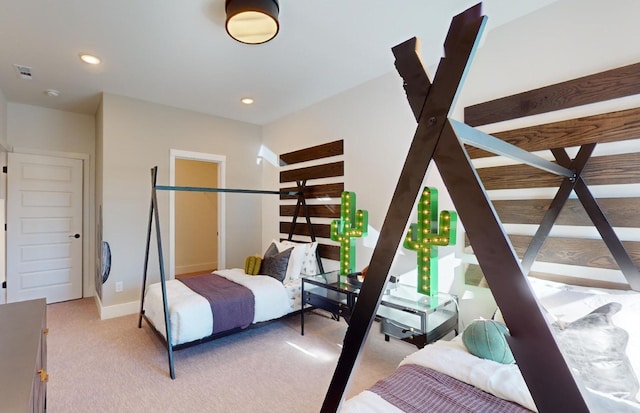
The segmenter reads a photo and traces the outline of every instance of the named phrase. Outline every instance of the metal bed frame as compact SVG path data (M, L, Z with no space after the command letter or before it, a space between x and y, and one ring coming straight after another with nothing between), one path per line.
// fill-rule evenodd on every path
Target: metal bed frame
M157 196L157 191L215 192L254 194L297 195L297 202L287 240L292 240L296 222L301 210L305 216L312 242L316 240L314 231L305 199L306 180L296 182L298 190L294 192L290 191L282 191L218 188L157 185L157 178L158 166L151 168L151 198L148 223L142 285L141 302L138 323L138 327L142 328L143 317L160 338L164 339L144 314L144 303L146 290L150 248L153 222L155 227L158 255L161 287L163 299L166 339L166 344L170 376L175 380L175 373L173 351L189 347L229 335L242 330L238 328L218 333L187 343L171 345L172 341L170 323L170 318L166 288L166 278L162 247L161 235ZM316 252L316 258L319 270L324 272L320 255Z

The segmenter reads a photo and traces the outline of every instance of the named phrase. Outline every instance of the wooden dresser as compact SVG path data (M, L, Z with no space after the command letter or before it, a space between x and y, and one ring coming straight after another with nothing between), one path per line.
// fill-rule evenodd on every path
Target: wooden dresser
M41 299L0 305L0 411L13 412L44 412L46 408L46 383L48 379L46 368L46 299Z

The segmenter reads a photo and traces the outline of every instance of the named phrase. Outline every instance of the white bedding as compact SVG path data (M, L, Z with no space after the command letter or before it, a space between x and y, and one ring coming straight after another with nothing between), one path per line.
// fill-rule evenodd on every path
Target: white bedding
M206 337L212 333L213 319L209 302L203 297L196 293L178 280L168 280L166 285L169 308L172 337L172 345L186 343ZM255 306L254 323L276 319L294 311L296 284L299 297L299 280L286 282L286 286L272 277L263 275L250 276L245 274L243 269L216 270L215 273L250 289L255 297ZM145 315L166 340L166 334L164 326L164 310L162 296L161 284L157 283L148 286L144 306Z
M436 370L481 389L498 397L515 402L533 411L537 410L519 370L516 365L505 365L470 355L459 336L450 342L438 341L406 357L399 365L416 364ZM622 304L622 310L612 317L614 324L626 330L629 334L627 354L637 376L640 376L640 324L636 321L640 310L640 294L634 292L576 287L558 283L531 279L531 284L540 302L549 312L549 322L569 323L584 316L604 304L615 302ZM371 391L364 391L344 403L340 413L396 413L401 411ZM640 412L640 404L631 402L586 389L583 393L591 412Z
M512 401L530 409L536 411L533 401L518 368L515 364L507 365L488 360L481 359L469 353L461 340L461 335L450 341L438 341L406 357L399 365L415 364L436 370L464 382L472 385L503 399ZM344 403L341 413L371 413L400 412L400 410L391 405L376 394L369 391L364 391Z

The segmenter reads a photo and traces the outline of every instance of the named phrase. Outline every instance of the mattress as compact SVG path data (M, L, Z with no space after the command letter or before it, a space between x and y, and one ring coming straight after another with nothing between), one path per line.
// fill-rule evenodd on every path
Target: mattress
M590 374L597 377L586 377L581 367L574 362L568 362L590 410L594 412L640 412L637 377L640 372L640 325L637 321L637 316L640 312L640 294L636 292L600 289L573 286L530 278L530 283L543 309L566 358L565 348L577 348L595 337L599 348L603 349L602 354L589 354L587 358L600 360L596 366L604 369L602 374ZM459 336L450 341L438 341L406 357L399 365L415 364L438 371L502 399L511 401L533 411L538 411L516 364L504 364L482 359L470 354ZM367 390L346 401L340 413L397 413L402 411L372 391ZM598 309L614 305L617 311L609 317L611 322L606 328L600 328L591 323L583 331L576 327L571 329L571 338L580 342L563 343L563 327L584 325L581 321ZM628 375L616 378L625 388L606 392L607 382L602 385L590 380L606 376L614 367ZM626 345L612 350L607 334L612 332L629 338ZM622 351L629 369L620 369L620 359L610 360L605 359L612 351ZM423 410L429 412L428 405Z
M211 307L208 301L178 280L168 280L166 284L172 336L172 345L183 344L204 338L211 335L214 320L211 311ZM279 318L299 308L300 296L300 280L290 281L284 284L269 276L262 275L250 276L245 274L243 269L215 270L216 274L244 286L252 291L255 299L255 313L253 323L267 321ZM161 335L166 339L161 283L156 283L148 286L145 297L144 308L145 316Z

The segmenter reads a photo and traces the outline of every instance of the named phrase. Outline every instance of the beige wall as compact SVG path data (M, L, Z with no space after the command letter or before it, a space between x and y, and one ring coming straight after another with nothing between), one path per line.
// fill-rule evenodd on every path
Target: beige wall
M206 192L175 192L175 274L182 274L217 269L218 265L217 253L218 249L218 193ZM175 174L175 186L189 186L214 188L218 186L217 163L184 159L176 159Z
M7 103L7 142L11 149L22 148L55 152L64 152L88 154L93 158L95 154L95 116L61 111L35 106L13 103Z
M93 274L96 293L101 300L102 298L102 245L103 235L102 212L103 165L102 153L103 143L103 133L104 129L103 116L103 106L101 101L96 112L95 123L95 137L96 141L95 148L95 193L94 202L92 206L94 212L96 229L95 241L96 249L96 263L95 270Z
M226 186L230 188L259 188L261 183L260 170L255 161L260 144L260 127L253 125L104 93L102 104L102 176L103 238L111 244L112 258L111 275L103 287L102 303L104 307L113 307L111 314L134 312L140 294L150 198L150 168L159 166L158 185L169 185L170 149L216 154L226 156ZM260 248L261 196L227 194L226 199L226 267L242 267L245 257ZM161 191L158 196L165 262L167 273L172 263L168 262L169 218L169 194ZM159 273L155 241L153 241L149 269L150 281L158 281ZM124 292L115 293L116 281L123 281Z
M8 149L7 146L7 102L3 93L0 89L0 145L6 149Z
M95 171L94 167L95 155L95 120L94 116L73 113L40 107L8 102L7 107L7 145L13 151L30 152L44 155L78 157L84 160L85 176L84 189L89 201L85 202L83 231L85 243L83 250L84 261L83 266L83 296L93 296L95 289L94 283L95 253L95 216L91 201L94 196Z
M6 165L6 153L7 145L6 140L7 118L7 102L1 89L0 92L0 168ZM5 221L5 213L4 213L6 202L6 175L2 174L0 177L0 221L3 225ZM3 236L0 240L0 283L6 281L5 262L5 240ZM0 304L3 304L6 300L5 294L6 290L0 289Z

